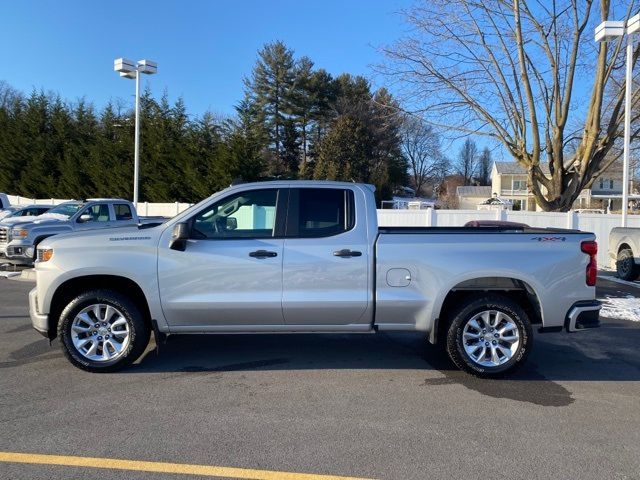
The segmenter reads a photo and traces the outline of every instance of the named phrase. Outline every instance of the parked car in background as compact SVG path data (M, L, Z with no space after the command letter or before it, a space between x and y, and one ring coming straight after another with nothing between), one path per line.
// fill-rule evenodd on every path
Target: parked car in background
M71 201L63 203L36 217L25 218L23 222L17 222L9 226L2 226L0 221L0 249L5 244L5 254L7 262L19 265L30 265L35 259L36 248L41 241L54 235L81 231L137 225L140 221L132 203L121 199L91 199L86 201Z
M8 206L7 208L0 210L0 220L6 217L16 211L21 207L17 206Z
M8 198L6 194L2 193L0 193L0 211L6 209L10 207L11 205Z
M576 213L593 214L605 214L605 210L601 209L589 208L584 208L582 209L576 209L575 211Z
M612 268L616 270L618 277L624 280L631 281L636 280L640 275L640 228L622 227L616 227L611 230L609 237L609 250L608 252Z
M18 223L23 223L32 219L31 217L36 217L45 213L53 207L53 205L29 205L25 206L13 206L0 212L0 260L6 258L6 252L8 236L12 226ZM6 213L7 214L1 217L1 213Z
M94 372L114 371L130 364L143 353L153 331L159 344L165 334L224 333L370 333L380 331L420 331L430 343L443 343L456 366L480 377L499 377L523 364L532 347L534 325L542 331L573 331L599 326L600 304L595 298L597 244L593 233L542 228L378 227L374 186L350 183L307 181L279 181L237 185L226 189L155 228L131 228L77 233L44 239L37 248L36 287L29 295L32 326L50 339L59 336L64 353L74 366Z
M35 205L12 206L2 212L7 214L0 216L0 222L4 222L6 220L10 218L14 220L26 217L32 217L41 215L45 213L55 206L53 205L49 205L33 204Z

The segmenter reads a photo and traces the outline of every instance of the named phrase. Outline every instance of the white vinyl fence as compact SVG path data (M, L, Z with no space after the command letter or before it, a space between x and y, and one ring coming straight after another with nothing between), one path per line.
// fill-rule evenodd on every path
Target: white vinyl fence
M140 202L138 205L138 214L141 216L155 216L172 217L185 210L193 204L187 203L172 202L168 203L158 203ZM12 205L46 204L53 205L57 205L64 202L69 201L69 199L58 199L54 198L46 199L31 199L24 197L12 195L8 195L9 200Z
M621 215L607 214L589 214L572 212L558 213L515 211L495 210L491 211L485 210L480 211L472 210L387 210L378 210L378 221L381 226L462 226L470 220L504 220L524 223L533 227L551 227L577 229L595 233L599 244L598 259L600 267L608 267L610 263L608 257L608 239L611 229L621 225ZM184 203L152 203L144 202L138 204L138 213L142 216L157 216L172 217L188 208L192 204ZM68 200L62 199L31 199L24 197L8 195L10 203L15 205L36 204L58 204ZM631 227L640 227L640 216L630 215L627 224Z
M608 256L608 244L609 234L612 229L621 225L621 215L607 214L592 214L571 212L559 213L515 211L436 210L428 209L426 210L378 210L378 221L381 226L462 226L470 220L503 220L523 223L533 227L550 227L576 229L595 233L598 244L598 262L600 267L610 267L610 262ZM630 215L628 221L628 227L640 227L640 216Z

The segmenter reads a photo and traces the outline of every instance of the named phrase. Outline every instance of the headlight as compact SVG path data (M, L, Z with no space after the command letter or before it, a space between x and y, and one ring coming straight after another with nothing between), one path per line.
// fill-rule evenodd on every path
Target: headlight
M12 238L26 238L28 235L28 230L19 228L12 230Z
M38 253L37 258L39 262L46 262L50 260L53 256L53 249L38 249Z

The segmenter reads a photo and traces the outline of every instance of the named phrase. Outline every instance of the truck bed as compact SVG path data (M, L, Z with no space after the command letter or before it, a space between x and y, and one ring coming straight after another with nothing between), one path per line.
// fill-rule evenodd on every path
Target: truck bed
M440 227L436 226L432 227L405 227L391 226L389 227L379 227L377 231L381 234L475 234L517 233L534 234L543 234L556 233L571 234L586 233L579 230L570 229L552 228L520 227L452 227L454 226Z

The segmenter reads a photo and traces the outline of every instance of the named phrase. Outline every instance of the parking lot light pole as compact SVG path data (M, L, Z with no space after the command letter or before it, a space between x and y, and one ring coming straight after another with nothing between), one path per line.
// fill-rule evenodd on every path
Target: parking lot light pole
M153 74L157 73L157 63L149 60L141 60L136 63L130 60L123 58L119 58L114 61L114 70L119 73L121 77L135 79L135 126L134 149L134 182L133 203L137 210L138 205L139 191L139 159L140 125L140 73Z
M627 34L626 59L625 90L625 108L624 131L623 154L623 166L622 211L622 227L627 227L627 218L629 187L630 135L631 102L632 90L633 48L633 35L640 30L640 13L629 19L626 23L623 21L604 21L595 29L595 40L598 42L607 42Z

